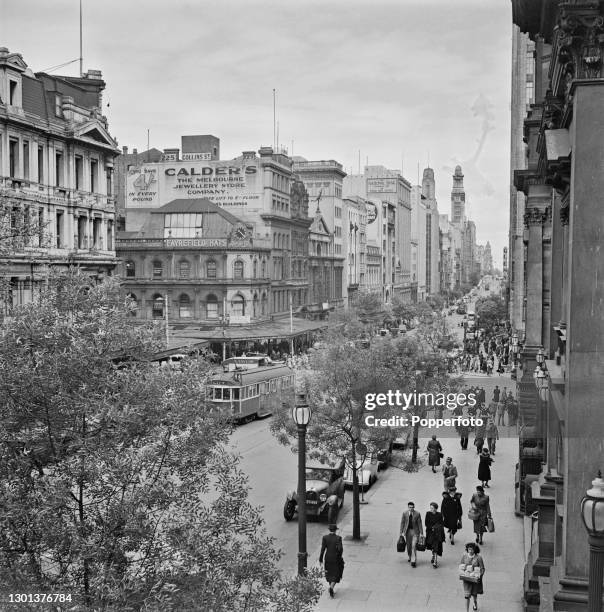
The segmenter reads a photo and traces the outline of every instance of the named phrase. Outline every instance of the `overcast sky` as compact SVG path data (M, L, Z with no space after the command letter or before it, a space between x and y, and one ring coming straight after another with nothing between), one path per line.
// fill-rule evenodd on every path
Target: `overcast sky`
M180 147L181 134L212 134L220 138L223 160L273 142L273 87L276 93L280 145L310 160L335 159L355 173L367 162L401 170L412 185L428 162L435 171L439 212L450 214L451 173L458 162L464 170L468 216L476 222L479 243L491 242L495 264L501 266L503 245L507 244L509 196L511 1L505 0L300 0L83 0L84 70L100 69L107 84L104 101L111 133L121 145L146 149L148 128L151 147ZM79 0L0 0L0 45L20 54L35 73L79 57ZM76 76L80 67L77 61L52 73Z

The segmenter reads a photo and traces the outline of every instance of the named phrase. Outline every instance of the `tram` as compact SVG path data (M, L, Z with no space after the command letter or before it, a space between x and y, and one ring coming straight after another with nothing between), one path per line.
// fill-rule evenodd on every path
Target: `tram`
M294 380L294 371L287 366L277 365L275 366L259 366L250 370L240 369L233 371L226 371L213 377L211 381L206 385L206 399L212 410L216 410L226 417L232 418L236 423L247 423L259 418L263 418L268 416L285 401L293 401L295 385Z
M244 370L255 369L263 366L282 365L286 363L282 361L276 362L270 359L267 355L261 354L245 354L241 356L228 358L222 362L222 365L224 372L229 372L239 370Z

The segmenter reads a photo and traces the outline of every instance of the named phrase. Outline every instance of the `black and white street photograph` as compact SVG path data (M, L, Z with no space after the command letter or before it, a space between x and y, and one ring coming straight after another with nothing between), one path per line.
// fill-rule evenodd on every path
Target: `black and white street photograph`
M604 612L604 0L0 0L0 612Z

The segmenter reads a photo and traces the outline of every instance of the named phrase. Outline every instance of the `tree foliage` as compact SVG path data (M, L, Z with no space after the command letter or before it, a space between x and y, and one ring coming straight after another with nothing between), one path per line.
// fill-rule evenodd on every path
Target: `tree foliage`
M501 320L506 319L507 311L505 300L496 296L490 296L485 298L481 298L476 301L475 307L475 311L479 318L479 326L487 330L493 329L499 325Z
M363 323L376 323L382 321L387 311L381 295L379 292L360 292L356 301L355 307L359 320Z
M55 278L39 303L19 308L3 328L0 355L0 581L9 592L71 592L82 610L280 610L281 600L296 601L294 609L307 610L320 593L315 575L303 581L282 579L274 563L280 556L265 532L260 511L247 502L247 482L236 458L224 448L231 428L204 408L204 390L208 369L203 361L184 362L181 370L156 367L146 358L160 347L154 328L133 324L120 298L117 282L111 280L95 286L78 274ZM118 368L114 363L115 355L130 354L136 359L130 367Z

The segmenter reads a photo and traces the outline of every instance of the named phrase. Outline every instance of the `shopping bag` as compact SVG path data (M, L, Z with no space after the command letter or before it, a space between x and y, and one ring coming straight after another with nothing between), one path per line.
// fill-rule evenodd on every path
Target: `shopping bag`
M417 551L424 551L426 550L426 546L425 537L421 534L418 538L416 548Z
M487 521L487 531L491 533L495 531L495 527L493 519L489 517Z

